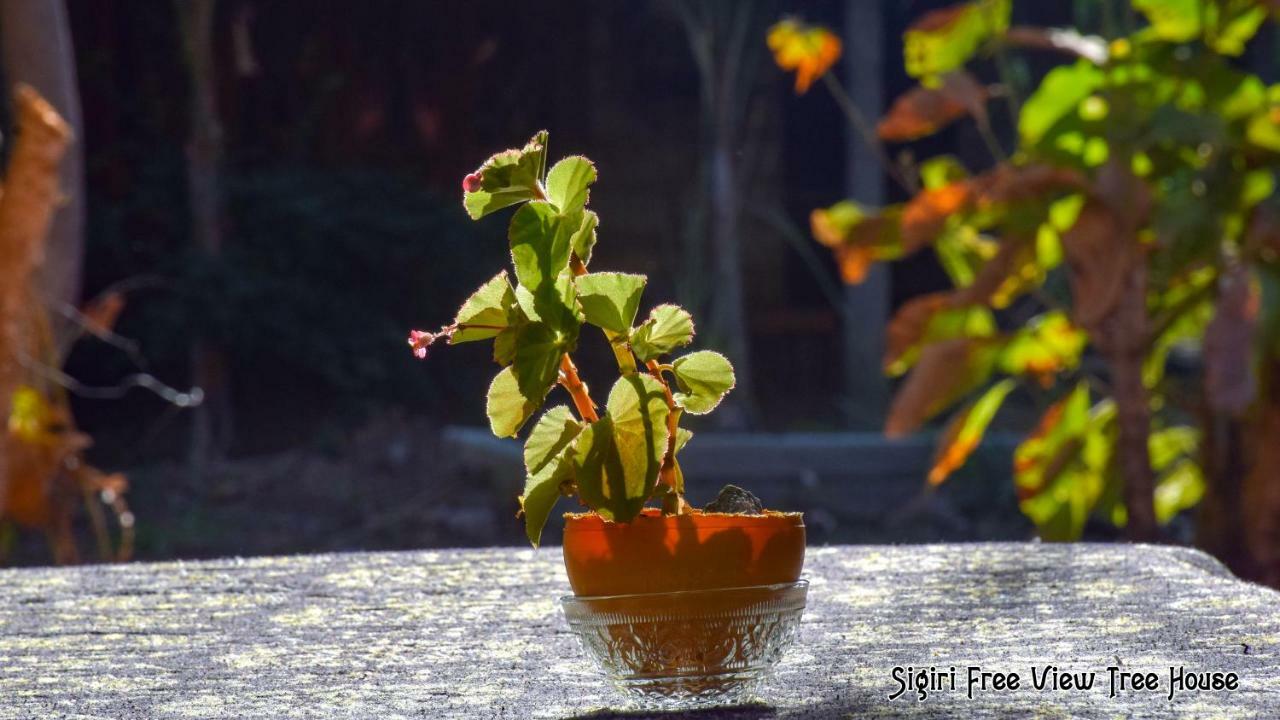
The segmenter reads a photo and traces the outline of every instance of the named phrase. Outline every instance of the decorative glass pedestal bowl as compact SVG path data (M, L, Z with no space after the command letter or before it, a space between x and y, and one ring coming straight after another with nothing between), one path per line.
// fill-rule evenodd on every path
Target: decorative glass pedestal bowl
M808 582L802 580L793 583L710 590L590 597L566 596L561 601L569 624L610 681L640 707L677 708L738 703L752 699L761 680L770 672L791 640L805 606Z

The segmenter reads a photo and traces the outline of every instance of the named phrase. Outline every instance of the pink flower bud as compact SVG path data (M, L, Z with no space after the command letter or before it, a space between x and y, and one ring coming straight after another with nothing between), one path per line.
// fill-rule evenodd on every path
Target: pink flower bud
M475 192L481 189L482 175L480 171L478 171L465 176L462 182L462 187L465 192Z
M409 333L408 344L412 349L414 356L420 359L426 359L429 347L435 339L434 335L425 331L413 330Z

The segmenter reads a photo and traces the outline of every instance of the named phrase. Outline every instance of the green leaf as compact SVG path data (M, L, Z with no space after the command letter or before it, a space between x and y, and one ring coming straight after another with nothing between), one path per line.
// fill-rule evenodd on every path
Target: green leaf
M997 243L983 237L969 224L957 224L944 230L934 244L934 251L940 263L956 288L965 287L973 283L979 269L995 256L999 247Z
M710 351L699 351L676 359L672 366L680 391L674 394L674 398L677 404L691 414L699 415L711 412L735 385L735 379L732 364L723 355Z
M509 365L515 360L517 335L519 330L519 325L513 325L501 331L494 339L493 358L496 363L504 367Z
M1079 60L1075 64L1055 68L1047 74L1037 89L1023 105L1019 118L1019 132L1025 145L1033 146L1039 143L1059 121L1070 116L1082 102L1100 88L1104 79L1103 72L1087 60Z
M523 513L527 537L534 547L539 547L541 533L556 503L562 495L561 489L564 482L572 477L572 464L558 457L556 462L545 465L539 472L528 477L522 494L519 499Z
M493 434L499 437L513 437L541 404L542 397L532 398L523 393L512 366L508 366L498 373L488 389L486 411Z
M562 405L550 409L538 420L525 443L523 455L526 469L529 475L536 475L548 465L557 460L567 451L583 428L583 424L576 420L568 407Z
M593 249L597 240L598 215L594 212L588 210L583 212L582 223L578 229L572 234L570 242L572 251L585 265L590 262Z
M1203 497L1205 489L1203 474L1195 459L1199 446L1199 432L1193 427L1169 427L1153 433L1149 436L1149 450L1152 467L1157 476L1154 500L1157 520L1161 525L1169 522L1180 512L1195 506Z
M451 344L487 339L496 336L516 320L514 292L507 277L507 272L503 270L475 291L464 303L456 315L454 322L458 329L450 338Z
M928 190L937 189L968 178L969 174L967 170L957 157L953 155L940 155L927 159L919 164L919 174L923 189Z
M674 447L674 453L677 454L682 450L693 437L694 433L684 428L680 428L678 427L676 431L676 441Z
M1060 311L1052 311L1028 320L1024 327L1015 332L1003 349L998 361L1003 372L1016 375L1027 374L1047 376L1077 367L1088 339L1084 331L1077 327Z
M588 199L589 193L588 188L596 180L597 174L593 163L583 156L571 156L561 160L553 166L547 176L546 189L549 200L563 213L567 214L583 209Z
M647 362L690 343L694 336L694 325L691 315L681 307L671 304L663 304L654 308L645 322L632 332L631 342L632 348L642 361Z
M610 392L604 417L583 429L574 445L573 460L579 495L586 504L606 518L619 522L627 522L636 516L653 493L666 449L669 432L667 425L668 410L662 385L650 376L637 374L620 378Z
M977 447L1005 399L1017 387L1016 380L1006 379L995 384L951 419L948 423L937 449L927 479L930 485L940 485L956 470L960 468Z
M963 66L980 46L993 36L1003 34L1010 24L1011 0L975 0L932 11L912 25L904 35L904 61L908 75L923 79L925 85L936 85L939 77Z
M577 291L577 298L583 310L586 321L599 327L619 333L628 332L635 317L647 280L646 276L613 272L602 272L579 276L574 279Z
M493 212L517 203L538 198L541 192L538 185L545 163L547 133L543 131L536 134L521 150L512 149L493 155L476 171L480 176L480 188L473 192L464 192L464 207L472 219L479 219Z
M534 292L524 285L516 286L515 297L518 308L530 321L543 322L568 334L576 336L577 328L582 320L576 304L576 290L571 273L565 270L550 283L545 283Z
M1202 0L1133 0L1132 4L1134 8L1146 16L1155 35L1162 40L1173 42L1185 42L1197 38L1201 32Z
M562 355L572 349L572 340L564 333L541 321L522 325L518 330L515 341L516 351L512 366L521 391L526 398L535 399L540 404L557 380Z
M575 214L568 216L561 215L552 204L542 201L533 201L520 208L513 216L508 233L512 258L518 282L535 293L545 284L553 280L568 268L571 249L571 236L581 225L581 217Z
M1242 7L1238 4L1234 7L1217 5L1212 6L1220 13L1226 13L1219 19L1216 33L1210 38L1209 43L1212 48L1225 55L1236 56L1243 54L1246 44L1256 33L1267 17L1268 9L1262 4L1254 5L1250 4Z

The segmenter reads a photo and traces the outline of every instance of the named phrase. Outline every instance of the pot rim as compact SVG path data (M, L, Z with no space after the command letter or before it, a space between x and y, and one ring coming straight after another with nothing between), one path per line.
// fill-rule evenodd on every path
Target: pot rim
M804 527L803 512L788 512L765 509L762 514L754 515L735 513L704 512L696 509L689 515L662 515L660 510L653 508L647 508L635 519L647 522L658 521L670 524L684 517L693 517L697 527L711 529L737 527L748 525L772 525L781 528ZM563 518L565 523L564 532L604 532L631 526L635 521L622 523L606 519L593 511L582 513L565 512Z
M788 590L806 590L810 584L808 579L803 578L793 582L779 583L775 584L704 589L700 590L684 590L649 593L635 593L591 596L565 595L560 597L561 604L629 599L658 598L658 597L685 598L697 595L709 595L745 591L757 591L778 592Z

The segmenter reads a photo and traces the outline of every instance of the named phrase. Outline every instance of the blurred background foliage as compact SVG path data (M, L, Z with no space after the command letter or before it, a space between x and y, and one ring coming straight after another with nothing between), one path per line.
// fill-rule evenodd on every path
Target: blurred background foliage
M866 433L872 449L840 456L840 470L787 477L778 501L810 512L816 540L877 541L1031 537L1036 530L1019 511L1011 472L1014 446L1073 385L995 385L987 440L940 490L924 490L928 466L867 459L919 455L915 445L880 443L892 382L879 377L891 317L965 283L995 248L980 237L951 233L946 242L864 261L875 293L852 294L842 283L855 269L812 241L809 214L853 195L869 213L915 197L891 175L942 185L992 168L991 144L1015 155L1026 134L1008 99L1025 101L1064 57L1059 49L1027 47L992 54L982 36L964 50L933 49L953 69L970 57L977 83L1009 90L990 101L986 127L959 117L890 147L888 171L846 119L844 101L823 87L838 79L871 124L900 96L917 88L930 52L904 50L903 33L969 2L655 0L636 3L563 2L533 9L498 3L439 4L396 1L371 5L221 0L182 4L93 0L65 4L82 107L86 213L83 298L121 287L129 300L114 330L136 341L147 371L178 388L201 382L202 364L214 357L225 378L223 414L222 443L192 458L194 414L141 391L111 400L72 396L77 423L97 441L88 456L100 467L129 472L141 558L522 541L508 478L499 470L462 463L441 428L484 425L479 394L492 370L483 351L460 348L417 365L403 343L408 327L436 325L506 257L502 220L466 221L458 181L494 149L516 145L538 128L552 129L552 155L586 153L601 170L591 201L604 220L601 266L651 275L648 297L678 301L700 318L699 345L726 350L747 382L711 431ZM1140 3L1104 0L1044 3L1017 0L999 4L1009 27L1058 28L1111 41L1149 26ZM846 49L804 95L771 63L768 28L788 15L831 30ZM136 368L117 348L89 339L75 346L65 370L88 385L111 385ZM1224 65L1271 83L1277 79L1274 23L1262 23ZM988 318L965 314L961 327L1013 338L1038 315L1043 330L1045 307L1024 296ZM216 173L218 253L202 245L192 167ZM1164 382L1196 392L1200 365L1195 353L1174 352ZM47 562L39 534L19 534L11 562ZM1071 295L1062 269L1034 278L1059 305ZM1158 126L1191 148L1203 127L1175 118ZM1070 536L1118 537L1107 517L1074 524ZM197 137L202 115L218 127L216 152L201 157ZM607 349L583 346L584 377L609 364ZM919 360L919 343L907 343L892 364L895 377ZM1166 533L1190 541L1196 523L1184 511ZM943 432L948 414L931 411L910 427ZM1106 376L1094 352L1083 351L1077 372ZM207 28L189 13L194 6L208 7ZM1169 211L1194 214L1198 203L1174 203ZM1200 36L1159 41L1200 47ZM1173 0L1152 7L1202 6Z

